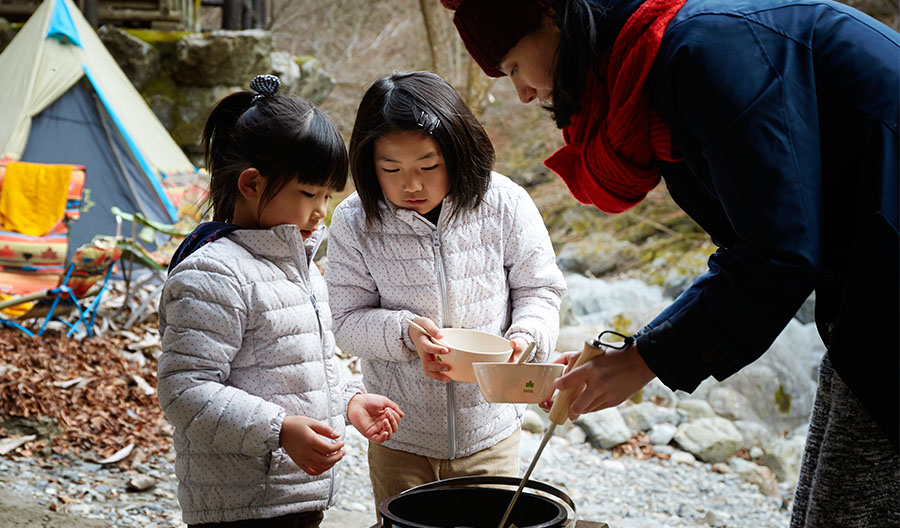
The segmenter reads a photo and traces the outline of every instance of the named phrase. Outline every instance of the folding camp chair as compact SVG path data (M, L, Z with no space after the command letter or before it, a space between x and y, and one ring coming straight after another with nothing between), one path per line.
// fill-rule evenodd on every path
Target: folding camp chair
M177 224L166 224L150 220L140 213L129 214L122 211L117 207L112 207L111 212L116 216L116 239L122 252L122 272L125 282L125 298L119 312L130 309L131 313L122 328L127 329L147 315L146 309L163 286L169 261L183 238L192 232L190 228L182 228L181 224L189 224L190 220L181 221ZM152 293L145 297L136 308L132 307L132 299L141 288L156 279L159 283ZM135 263L150 271L149 275L134 284ZM122 237L122 220L131 222L131 238ZM146 246L159 242L160 236L169 238L152 251Z
M100 297L105 289L112 266L120 254L114 240L97 239L77 250L70 263L66 261L69 250L69 223L79 218L85 178L84 166L10 162L0 164L0 199L11 199L15 205L14 209L7 208L3 221L18 226L24 219L31 223L36 215L27 210L29 196L16 193L23 183L31 180L7 180L14 176L18 178L29 178L46 170L68 179L68 187L63 179L53 180L60 185L46 192L59 192L59 200L65 192L65 212L57 220L41 211L40 220L52 225L48 232L36 236L14 231L0 231L0 325L18 328L31 336L42 335L48 322L74 311L78 313L74 325L68 323L71 335L79 323L85 327L85 332L89 335ZM33 318L45 318L36 335L23 324ZM95 302L83 309L77 300L95 296ZM104 285L92 289L101 277Z
M108 286L111 272L121 253L113 237L95 237L92 242L79 247L57 286L24 295L16 296L0 302L0 310L7 310L14 307L25 307L18 316L11 317L4 314L0 315L0 326L9 326L19 329L32 338L42 336L49 322L53 320L59 321L68 327L67 337L71 337L81 324L88 337L93 335L92 328L101 298ZM38 331L34 332L24 325L29 319L44 319ZM69 322L61 317L74 312L74 322ZM88 300L92 301L83 307Z

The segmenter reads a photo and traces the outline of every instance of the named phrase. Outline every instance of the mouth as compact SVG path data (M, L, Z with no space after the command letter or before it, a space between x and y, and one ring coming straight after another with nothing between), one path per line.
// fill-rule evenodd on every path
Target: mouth
M424 204L428 200L424 199L408 199L404 202L413 207L415 207Z

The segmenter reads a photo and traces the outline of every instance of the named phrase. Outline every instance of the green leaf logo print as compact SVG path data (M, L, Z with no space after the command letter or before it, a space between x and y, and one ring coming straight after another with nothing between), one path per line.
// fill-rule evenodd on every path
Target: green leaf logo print
M523 389L523 393L533 393L534 391L534 385L533 381L530 380L525 383L525 388Z

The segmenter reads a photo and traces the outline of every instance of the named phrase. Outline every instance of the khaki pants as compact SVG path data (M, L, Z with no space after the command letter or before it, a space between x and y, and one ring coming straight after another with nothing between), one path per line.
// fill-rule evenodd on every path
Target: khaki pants
M517 429L513 434L493 446L468 456L451 460L432 458L392 449L370 442L368 446L368 460L371 480L379 522L381 518L378 507L384 500L410 488L433 481L455 477L485 475L519 477L519 451L520 429Z

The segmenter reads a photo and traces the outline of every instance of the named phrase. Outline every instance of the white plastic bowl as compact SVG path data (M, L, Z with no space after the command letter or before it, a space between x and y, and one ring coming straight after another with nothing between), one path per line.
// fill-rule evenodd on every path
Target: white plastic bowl
M472 365L479 386L486 401L493 403L539 403L549 398L553 392L553 382L564 373L565 365L549 363L530 363L520 364L500 362L483 362Z
M450 366L450 370L445 374L453 380L472 383L477 383L472 367L472 363L483 362L505 362L512 355L512 349L509 341L499 336L475 330L454 328L445 328L441 330L443 337L439 341L450 349L450 353L435 356L438 361Z

